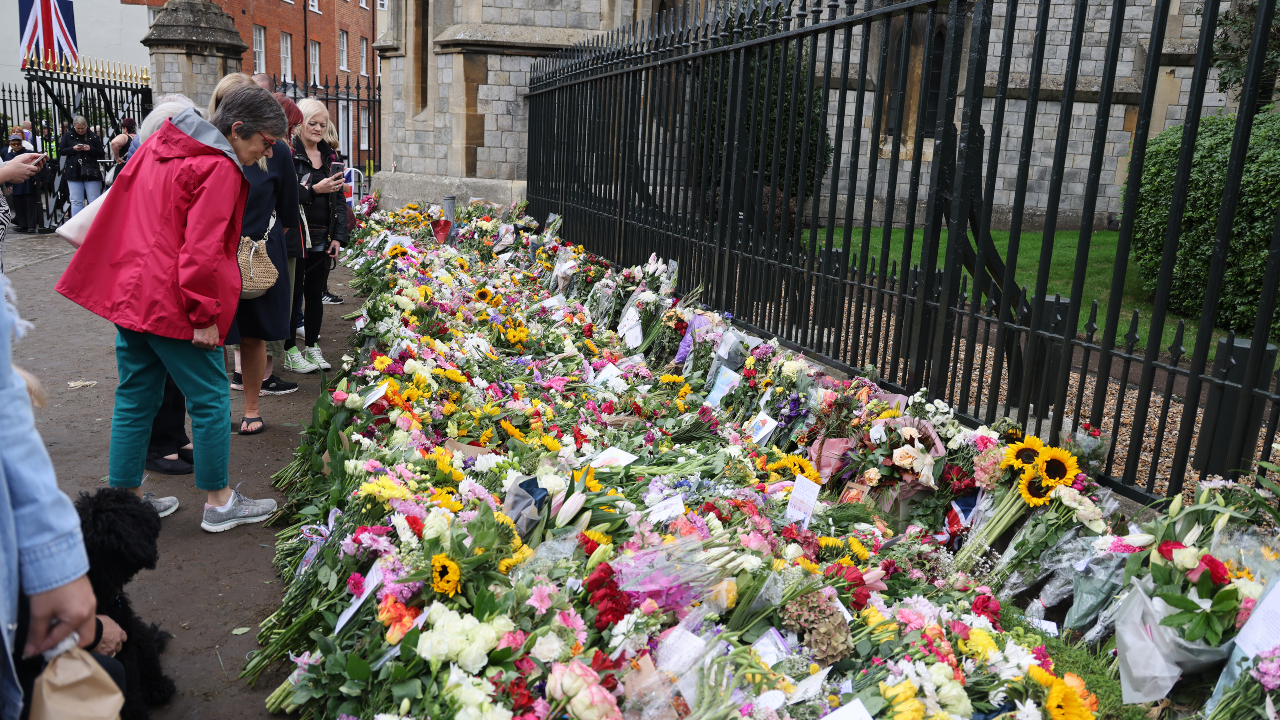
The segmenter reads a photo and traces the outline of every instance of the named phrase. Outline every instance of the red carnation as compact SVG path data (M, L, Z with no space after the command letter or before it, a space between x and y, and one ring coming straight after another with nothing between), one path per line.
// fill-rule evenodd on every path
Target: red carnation
M1179 549L1183 549L1187 546L1179 542L1173 541L1165 541L1158 546L1158 552L1166 561L1171 561L1173 551Z

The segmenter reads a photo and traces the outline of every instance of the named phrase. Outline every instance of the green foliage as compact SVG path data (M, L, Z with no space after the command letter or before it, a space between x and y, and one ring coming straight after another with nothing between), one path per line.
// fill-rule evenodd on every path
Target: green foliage
M742 54L730 53L705 62L700 92L706 92L712 122L709 128L703 119L696 156L701 156L701 146L711 144L710 177L713 188L721 182L725 163L733 161L729 151L737 145L739 165L728 170L749 177L763 167L760 179L761 187L773 187L778 205L789 188L793 203L803 186L807 206L830 166L834 150L826 126L827 103L821 80L810 73L812 54L807 42L803 44L776 42ZM748 29L743 39L754 37L757 21L769 22L767 8L762 19L753 15L742 23ZM793 146L791 173L787 174L788 146ZM807 148L803 135L807 112L809 128ZM726 128L726 119L736 113L738 120ZM775 160L775 144L778 182L771 177ZM764 136L763 166L760 155L761 132ZM747 198L746 205L760 202L760 198ZM698 113L705 119L702 103L697 103ZM755 136L750 138L753 116L755 120ZM725 201L729 187L720 190ZM712 208L718 208L713 189ZM785 210L780 207L773 212L779 215ZM802 167L801 154L806 156Z
M1215 327L1252 333L1266 265L1268 249L1280 200L1280 114L1267 112L1255 117L1234 223L1223 288L1214 322ZM1220 211L1235 117L1224 114L1205 117L1200 126L1176 257L1169 310L1177 315L1200 317ZM1134 226L1133 253L1145 291L1155 294L1181 142L1182 126L1167 129L1149 141ZM1280 316L1272 320L1270 338L1280 339Z
M1058 637L1049 637L1040 630L1027 623L1021 611L1013 607L1011 603L1004 603L1001 615L1001 622L1005 629L1022 636L1023 644L1031 646L1043 644L1053 660L1053 672L1060 676L1068 672L1076 674L1084 680L1087 688L1097 695L1099 703L1096 715L1097 720L1147 720L1146 705L1123 705L1117 661L1111 657L1107 647L1100 648L1095 651L1082 642L1066 642Z
M1236 0L1229 8L1221 11L1212 47L1214 67L1219 70L1218 85L1220 92L1238 95L1243 85L1259 3L1255 0ZM1273 93L1277 74L1280 70L1280 17L1273 21L1268 35L1267 50L1264 57L1263 80L1258 99L1264 105ZM1196 15L1200 15L1204 8L1199 8Z

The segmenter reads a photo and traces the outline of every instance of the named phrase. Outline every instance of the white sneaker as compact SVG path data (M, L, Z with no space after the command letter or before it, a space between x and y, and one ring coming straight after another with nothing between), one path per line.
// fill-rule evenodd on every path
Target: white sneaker
M306 348L305 353L305 358L317 367L326 370L332 369L330 363L325 360L318 345L314 345Z
M320 368L310 360L295 346L291 348L284 354L283 361L283 366L285 370L292 372L304 374L314 372Z

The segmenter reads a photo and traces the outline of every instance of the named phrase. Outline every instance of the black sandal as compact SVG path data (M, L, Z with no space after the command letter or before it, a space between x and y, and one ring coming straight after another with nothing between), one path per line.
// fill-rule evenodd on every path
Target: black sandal
M246 416L242 417L240 425L241 429L238 434L243 435L255 435L263 432L266 428L265 423L260 416L256 417L250 417ZM256 430L247 431L243 429L246 425L251 424L256 422L261 426Z

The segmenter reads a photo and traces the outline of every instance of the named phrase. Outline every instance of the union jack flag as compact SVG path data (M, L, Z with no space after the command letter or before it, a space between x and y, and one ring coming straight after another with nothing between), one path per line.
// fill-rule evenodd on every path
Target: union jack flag
M68 62L75 63L78 57L73 4L72 0L19 0L21 39L20 51L23 64L33 53L43 61L65 58Z

